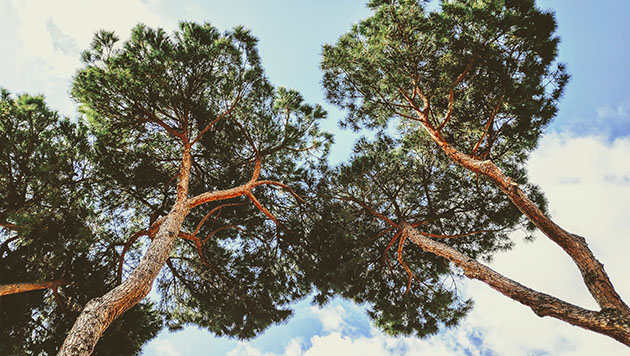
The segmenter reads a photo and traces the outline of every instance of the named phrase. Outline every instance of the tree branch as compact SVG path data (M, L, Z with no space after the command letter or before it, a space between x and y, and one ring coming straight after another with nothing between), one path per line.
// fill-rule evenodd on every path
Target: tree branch
M31 282L21 283L15 283L0 285L0 296L8 295L26 292L44 289L50 288L54 288L60 285L67 285L71 283L68 279L60 279L48 281Z
M610 336L624 344L630 347L630 324L618 311L606 309L599 312L585 309L551 296L526 287L504 276L488 267L444 244L430 239L424 236L408 224L403 224L403 228L407 233L411 241L423 250L437 255L447 259L462 269L467 277L481 281L508 297L530 308L540 317L550 316L580 327Z
M391 226L396 228L400 228L400 225L394 222L385 216L377 212L370 207L365 203L360 200L353 197L338 197L338 199L347 201L351 201L356 203L365 209L373 215L378 218L384 221Z
M454 105L454 90L457 85L463 80L471 69L474 64L474 57L469 63L462 73L458 76L451 86L449 90L449 100L448 109L447 113L442 122L437 128L438 131L441 131L443 127L447 124L451 117L453 111Z
M252 186L252 188L261 185L275 185L280 187L286 190L297 200L305 204L308 204L306 200L305 200L296 193L287 185L276 181L268 180L263 180L255 182Z
M246 194L248 198L252 201L255 206L269 218L275 223L278 228L280 225L276 217L263 206L262 205L250 191L249 190Z
M240 100L241 98L242 93L239 93L232 105L224 112L221 114L216 118L201 131L199 133L196 137L191 143L191 145L193 145L216 123L226 116L231 113L231 112L236 106Z
M625 316L630 317L630 309L621 298L610 281L601 263L597 260L584 239L564 230L543 213L527 196L510 177L506 176L493 162L479 160L458 150L448 143L437 129L433 128L422 111L415 107L416 113L429 137L444 151L446 155L461 166L473 172L486 176L498 186L524 215L541 231L564 250L573 260L580 271L585 285L595 300L602 309L616 309ZM410 101L411 106L415 104Z
M491 128L495 117L499 110L503 100L503 94L501 94L496 105L493 110L485 126L484 132L480 138L475 145L471 153L472 156L475 156L478 149ZM486 151L486 156L489 151L491 146L491 142L489 142Z

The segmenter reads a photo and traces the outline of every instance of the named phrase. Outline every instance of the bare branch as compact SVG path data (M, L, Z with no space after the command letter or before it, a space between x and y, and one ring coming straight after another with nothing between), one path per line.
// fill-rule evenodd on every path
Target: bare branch
M225 229L232 228L236 229L242 232L245 232L246 230L238 226L239 225L231 224L233 225L229 225L223 226L214 230L207 235L201 242L202 244L209 240L209 239L217 233Z
M263 180L255 182L251 187L255 187L261 185L275 185L280 187L286 190L297 200L303 203L308 204L305 200L296 193L287 185L276 181L268 180Z
M414 278L420 282L417 276L415 275L404 261L402 254L404 246L405 241L408 235L404 228L401 232L401 236L399 240L399 244L397 252L397 258L399 262L403 267L408 274L408 278L406 290L404 294L405 296L409 293L411 286L412 278Z
M199 133L196 137L191 143L191 145L194 145L212 126L223 118L231 113L231 112L236 106L240 100L242 96L242 93L239 93L235 100L230 107L216 118L201 131Z
M15 283L0 285L0 296L8 295L26 292L44 289L50 288L54 288L60 285L67 285L71 283L68 279L60 279L48 281L31 282L21 283Z
M246 194L248 197L260 211L261 211L276 224L277 227L281 226L280 225L278 221L273 214L266 209L256 198L249 190Z
M400 228L400 225L395 223L391 220L385 216L377 212L370 207L365 203L355 198L351 197L339 197L340 200L352 201L356 203L365 209L373 215L378 218L384 221L391 226L396 228Z
M393 272L392 265L391 267L391 262L387 256L387 253L396 240L401 236L402 232L403 231L399 229L394 236L387 245L383 252L383 258L386 262L390 272Z
M503 94L501 94L485 126L484 132L480 138L475 145L471 153L474 157L481 144L491 128L495 118L499 110L503 100ZM492 144L489 142L485 154L487 155Z
M180 231L178 235L180 237L194 242L196 250L201 261L206 267L210 268L213 272L217 274L222 281L225 282L225 280L223 276L206 258L203 253L202 246L202 242L197 236L184 232Z
M474 59L472 59L464 70L457 78L453 83L449 91L449 100L448 109L447 113L442 122L437 128L438 132L447 124L451 117L453 111L454 105L454 90L457 85L463 80L471 69L474 63Z
M152 122L156 123L163 128L171 135L178 138L184 142L186 142L186 137L183 133L178 132L172 127L167 124L163 121L156 117L155 114L145 111L148 114L144 121Z
M238 206L243 204L241 203L226 203L218 206L209 211L201 220L197 226L192 235L196 235L207 219L214 213L218 211L219 213L224 207L233 206Z
M508 297L530 308L539 316L550 316L580 327L610 336L624 344L630 346L630 329L623 317L608 309L603 310L599 312L588 310L566 302L557 298L526 287L506 277L447 245L423 236L416 230L407 224L402 226L412 241L423 250L444 257L462 269L467 277L479 280Z

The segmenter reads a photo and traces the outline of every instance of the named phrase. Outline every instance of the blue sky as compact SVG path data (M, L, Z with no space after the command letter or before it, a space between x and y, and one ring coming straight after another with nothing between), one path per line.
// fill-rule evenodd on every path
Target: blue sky
M531 179L542 187L550 201L551 214L560 225L586 237L622 295L630 299L630 283L626 272L630 267L625 251L630 247L630 131L630 43L627 38L630 33L630 2L623 0L596 1L576 0L538 0L539 7L556 10L561 39L560 60L567 63L572 77L557 118L529 162ZM44 1L0 0L0 85L14 92L44 93L53 107L70 116L74 116L74 104L67 98L71 76L79 66L79 53L88 46L93 32L102 28L114 30L124 38L138 21L172 30L179 20L208 21L223 30L243 23L260 39L259 50L268 75L273 83L296 89L302 93L308 102L325 104L320 86L319 56L322 44L333 42L355 22L370 14L361 1L339 0L267 0L217 1L113 0L106 2L75 0ZM482 283L461 281L461 290L476 301L475 309L459 328L445 331L429 339L395 338L384 335L372 326L360 307L337 299L320 310L306 301L296 305L296 315L286 324L272 327L262 335L248 342L215 338L207 332L193 327L177 333L164 332L145 347L145 356L217 355L402 355L630 355L629 351L610 339L546 318L538 318L531 311L496 293ZM497 256L492 267L525 284L587 307L595 306L580 281L579 275L565 255L543 237L525 245L520 236L514 236L517 246L513 251ZM336 123L344 114L326 105L330 116L324 126L337 134L332 160L337 162L346 158L356 135L338 130Z

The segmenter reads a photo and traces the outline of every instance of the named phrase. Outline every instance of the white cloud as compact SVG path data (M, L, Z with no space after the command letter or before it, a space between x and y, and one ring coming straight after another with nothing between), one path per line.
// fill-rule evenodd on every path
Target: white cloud
M228 352L226 356L297 356L302 355L302 340L298 338L291 340L282 354L278 355L273 353L263 353L258 349L244 342L239 344L238 346L229 352Z
M2 27L3 32L2 51L12 55L3 57L0 71L1 85L14 92L44 93L47 97L49 105L67 115L74 114L74 106L68 96L70 79L80 65L80 53L88 47L95 32L101 29L113 30L123 39L128 37L132 27L141 22L154 26L173 28L175 21L160 15L149 4L139 0L85 1L81 0L41 1L33 0L11 0L3 4L0 14L0 22L9 24Z
M339 331L346 328L350 327L348 323L343 319L343 316L346 311L342 305L337 305L333 307L321 308L315 307L311 307L311 312L316 316L322 324L324 331L328 332L332 332Z
M604 120L614 118L628 118L629 113L626 103L620 103L616 107L612 107L608 105L601 106L596 109L597 115L598 120Z
M149 352L156 356L183 356L183 354L179 351L172 345L170 341L165 339L161 340L155 340L151 345Z

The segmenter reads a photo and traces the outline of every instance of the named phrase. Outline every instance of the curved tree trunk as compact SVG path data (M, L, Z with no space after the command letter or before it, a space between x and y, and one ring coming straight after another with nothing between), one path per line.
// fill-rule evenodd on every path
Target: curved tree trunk
M583 237L570 233L563 229L541 211L538 207L519 187L515 182L490 160L480 160L476 156L463 153L449 143L441 134L441 129L447 122L448 116L436 129L428 119L429 101L424 97L424 108L420 109L409 97L403 94L407 102L415 111L419 121L428 135L450 159L469 171L477 173L489 178L538 229L567 253L579 269L584 283L591 295L600 307L600 311L590 311L570 304L557 298L532 290L513 281L470 258L445 245L425 238L410 230L409 235L413 242L425 250L446 258L463 269L468 277L480 280L509 297L532 308L538 316L551 316L569 323L612 337L630 347L630 309L617 292L604 269L603 264L596 258Z
M540 317L549 316L562 320L570 324L584 328L611 337L625 345L630 346L630 318L625 317L615 309L604 309L600 311L594 311L585 309L544 293L531 289L512 280L445 244L430 239L417 232L413 227L403 224L403 228L409 239L423 250L445 258L452 262L463 270L465 275L469 278L480 280L504 295L530 308Z
M90 300L73 325L58 353L61 356L90 355L101 335L112 322L143 299L150 291L154 281L169 257L184 220L189 210L187 199L191 164L190 145L185 144L177 189L177 198L174 205L160 226L146 253L128 279L101 297Z

